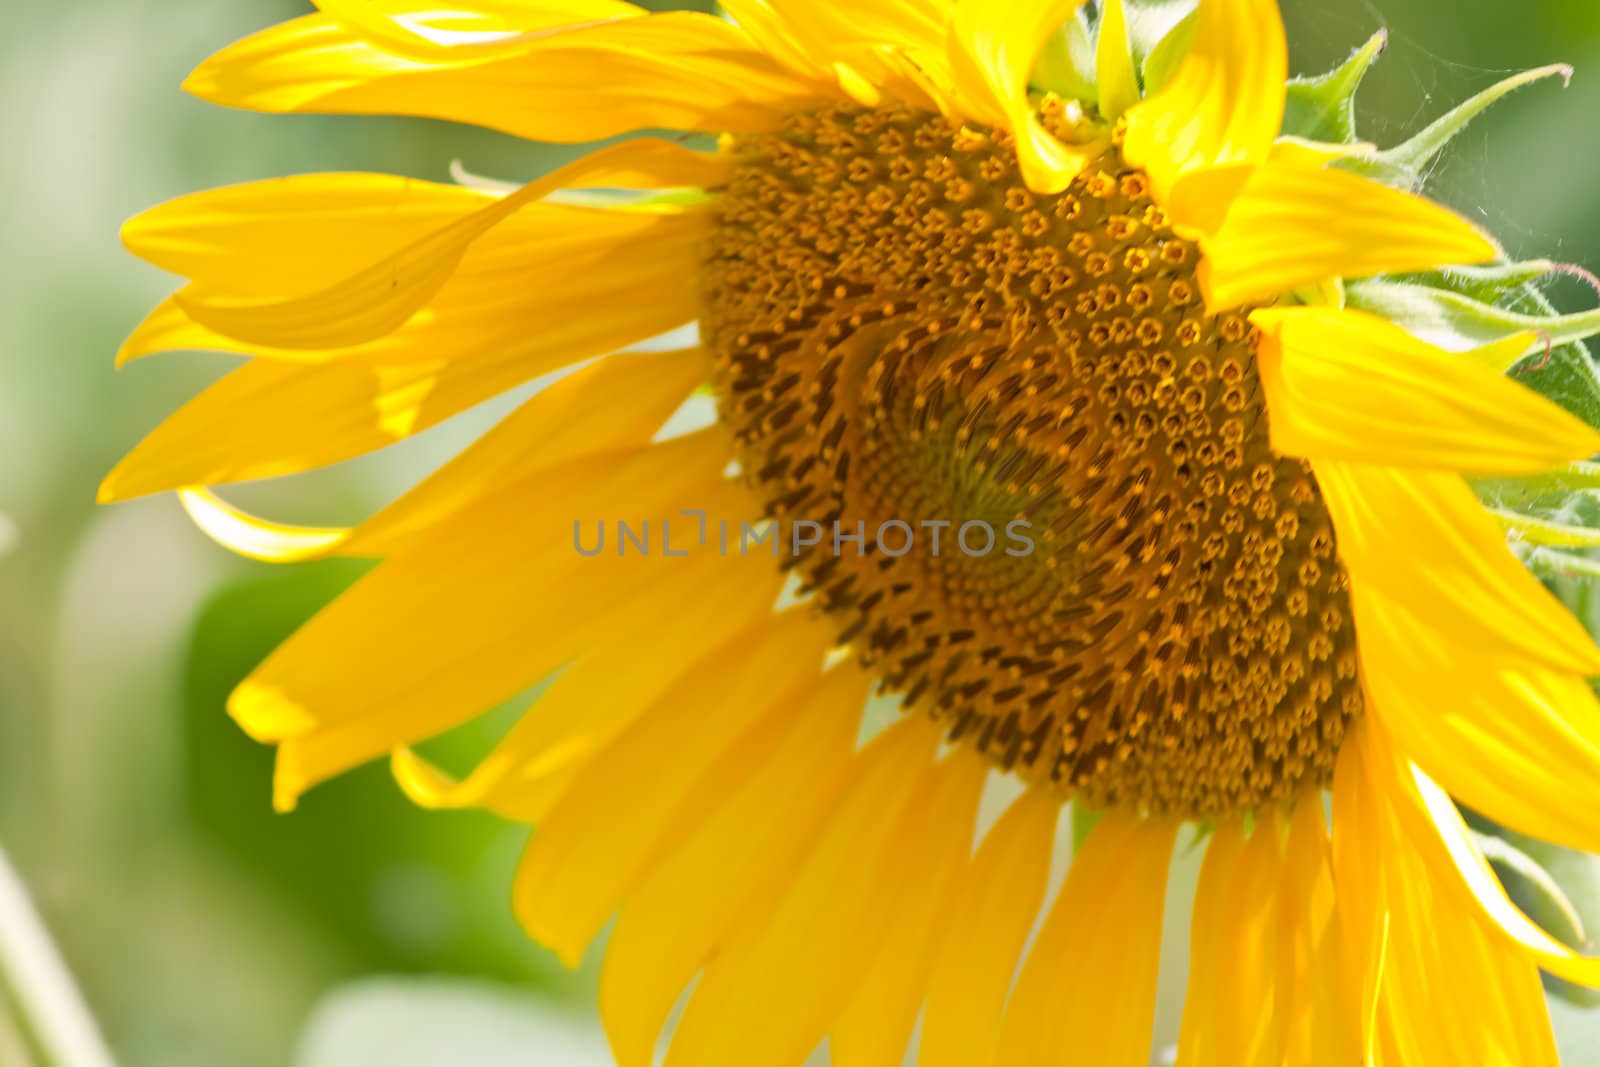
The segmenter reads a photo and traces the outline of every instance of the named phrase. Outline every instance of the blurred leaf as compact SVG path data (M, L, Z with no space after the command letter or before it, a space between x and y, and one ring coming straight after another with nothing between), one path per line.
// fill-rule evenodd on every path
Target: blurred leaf
M411 806L393 783L386 765L370 764L313 791L292 815L275 815L270 806L273 749L250 740L224 713L228 692L276 646L366 570L364 564L330 561L287 568L225 589L208 603L196 623L188 661L185 695L188 805L191 819L247 876L297 907L306 923L346 954L355 970L423 971L446 970L571 988L571 980L552 958L524 937L510 912L507 891L523 831L483 812L425 813ZM478 754L494 741L497 724L489 719L430 747L431 756L447 759Z
M608 1067L612 1060L596 1021L557 1009L513 988L466 980L379 978L357 983L332 992L317 1008L302 1038L294 1067L596 1067Z

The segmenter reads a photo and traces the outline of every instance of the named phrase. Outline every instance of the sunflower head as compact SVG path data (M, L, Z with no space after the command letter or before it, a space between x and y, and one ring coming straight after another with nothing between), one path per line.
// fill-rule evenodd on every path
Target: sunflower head
M623 140L523 186L449 186L369 175L313 175L187 197L130 223L129 246L190 280L129 339L124 358L191 346L252 358L156 431L106 481L107 498L176 488L203 528L240 552L278 562L350 554L382 562L243 682L229 708L253 737L278 745L277 803L374 756L425 806L480 806L538 826L516 882L516 908L532 934L574 962L618 910L601 999L619 1061L643 1067L678 995L699 976L667 1058L670 1067L798 1064L826 1036L839 1065L896 1065L920 1014L924 1065L1146 1062L1167 860L1183 823L1213 829L1201 878L1179 1065L1553 1063L1534 964L1597 985L1600 969L1542 935L1501 894L1451 798L1526 832L1575 847L1600 847L1597 814L1570 796L1600 797L1594 641L1507 549L1547 573L1588 569L1600 538L1562 509L1600 487L1600 383L1582 346L1596 316L1557 316L1532 285L1557 265L1510 263L1478 227L1422 195L1430 162L1475 114L1557 66L1506 79L1391 149L1359 140L1352 97L1383 36L1326 77L1292 80L1275 0L1200 0L1199 5L961 0L724 0L725 16L646 12L620 0L319 0L320 11L224 49L189 81L202 97L259 110L403 113L477 123L536 140L585 143L665 127L716 141ZM231 508L209 486L298 472L380 448L521 383L585 361L400 500L353 529L286 527ZM493 752L458 778L412 749L545 678L550 689ZM1102 814L1040 926L1058 815L1066 802ZM972 848L979 795L998 772L1019 779L1018 796ZM858 745L872 692L896 699L895 723ZM1460 974L1460 1011L1438 1021L1433 981ZM692 323L696 342L670 352L645 342ZM704 388L715 412L685 433L682 414Z
M742 465L769 514L864 533L859 552L829 538L795 560L817 604L909 709L925 709L1004 769L1093 804L1207 817L1287 798L1329 779L1345 726L1361 707L1346 574L1335 556L1332 526L1308 464L1272 450L1257 360L1263 337L1242 312L1207 313L1200 293L1197 244L1177 236L1147 177L1107 143L1062 193L1034 193L1021 178L1013 137L908 109L845 107L800 114L775 133L738 139L723 149L736 162L708 249L702 326ZM1001 553L988 544L1000 528L1027 539Z

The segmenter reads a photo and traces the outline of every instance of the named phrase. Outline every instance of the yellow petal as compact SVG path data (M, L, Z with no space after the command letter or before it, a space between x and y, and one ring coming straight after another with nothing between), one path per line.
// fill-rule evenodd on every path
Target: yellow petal
M728 0L718 8L747 33L755 46L804 80L833 86L833 92L868 107L876 107L886 95L910 107L947 114L959 111L950 96L951 81L946 44L949 5L941 0L869 0L861 5L838 0Z
M1515 655L1533 664L1585 674L1600 674L1600 651L1583 627L1511 554L1495 521L1460 477L1451 474L1314 460L1313 467L1335 529L1338 553L1358 588L1366 587L1402 605L1430 631L1429 642L1448 642L1456 656L1488 657L1499 663Z
M704 822L663 859L625 904L613 931L601 976L600 1005L608 1037L620 1067L650 1067L658 1035L681 991L744 915L766 916L819 834L860 762L852 752L871 678L847 662L832 669L814 698L803 707L766 757L754 759L751 776Z
M809 39L821 43L869 43L905 46L917 50L932 51L945 43L948 34L951 4L946 0L863 0L854 4L848 0L770 0L773 7L786 15L791 24L805 32Z
M135 360L157 353L180 351L226 351L240 346L193 321L173 297L169 296L153 309L124 341L117 351L115 364L119 368Z
M1239 1067L1278 1067L1282 1062L1293 985L1276 968L1280 961L1276 888L1281 876L1277 820L1263 817L1247 842L1241 825L1229 820L1218 827L1209 845L1196 894L1188 987L1191 998L1185 1005L1179 1044L1179 1063L1235 1064Z
M1312 168L1321 167L1340 159L1356 155L1372 154L1377 151L1376 146L1368 142L1334 143L1317 141L1294 136L1281 136L1273 143L1268 159L1274 162Z
M677 561L676 572L645 588L605 576L550 587L552 595L565 603L594 603L580 618L552 619L547 611L533 611L531 620L508 629L538 637L537 656L509 652L499 632L488 639L439 641L433 664L420 652L397 675L409 679L429 671L472 670L470 683L457 678L446 700L429 693L451 683L428 676L415 699L393 700L381 711L353 701L319 717L314 729L296 732L280 743L275 785L281 807L291 807L306 790L359 764L443 732L491 708L484 695L498 703L550 673L550 663L576 660L518 724L531 726L500 745L485 765L463 783L463 796L435 807L481 806L522 822L541 818L593 756L676 677L685 659L768 612L780 586L766 582L759 568L708 560ZM297 677L291 700L282 689L247 683L229 709L240 723L275 725L286 714L309 716L318 713L305 694L312 686Z
M1370 708L1408 757L1457 797L1500 822L1531 835L1590 851L1600 849L1600 747L1593 737L1593 723L1600 720L1600 704L1581 677L1484 654L1465 655L1399 604L1357 586L1354 602Z
M466 62L525 50L529 44L550 31L646 14L641 9L622 0L503 0L452 0L451 10L441 12L431 0L313 0L321 11L384 49L398 55L437 62Z
M423 308L457 271L463 257L474 243L520 210L554 192L586 180L630 185L651 181L666 185L696 185L722 174L722 165L670 142L641 139L601 149L427 235L392 255L375 257L366 268L330 286L286 299L245 299L193 291L178 294L178 301L193 319L217 332L249 343L288 349L342 348L362 344L395 330Z
M1363 1063L1362 980L1346 945L1342 913L1345 905L1337 899L1321 789L1314 790L1298 799L1291 819L1279 891L1280 959L1279 980L1288 995L1285 1001L1286 1062L1332 1067Z
M1231 820L1221 825L1210 835L1196 888L1189 926L1189 971L1177 1049L1177 1062L1185 1065L1219 1063L1220 999L1223 991L1213 979L1221 970L1226 947L1224 938L1229 916L1229 895L1247 841L1240 827Z
M1376 316L1331 308L1307 307L1257 311L1251 318L1269 337L1259 356L1274 449L1287 455L1397 466L1429 467L1475 474L1534 474L1600 452L1600 434L1530 389L1476 362L1413 338L1404 329Z
M120 236L130 252L173 274L204 281L218 289L248 293L264 286L271 292L314 291L400 250L442 227L494 203L494 196L461 187L383 174L331 173L293 176L214 189L178 198L141 213L123 226Z
M1353 994L1359 997L1360 1032L1354 1035L1364 1053L1363 1064L1373 1063L1375 1049L1380 1043L1379 1006L1391 921L1389 896L1380 876L1381 862L1371 835L1378 833L1379 795L1359 750L1360 738L1371 727L1371 716L1357 722L1346 738L1336 763L1333 786L1331 846L1335 893L1340 908L1346 976ZM1377 1063L1404 1062L1379 1058Z
M530 35L507 55L474 62L470 52L460 59L400 55L325 13L293 20L243 40L207 60L185 83L186 89L211 102L255 110L410 115L476 124L537 141L582 143L649 128L744 132L772 128L788 112L826 101L827 89L784 70L754 47L743 31L725 20L695 12L675 12L586 24Z
M1380 734L1369 720L1357 728L1342 754L1335 796L1335 840L1343 844L1344 869L1335 856L1341 900L1349 889L1353 899L1369 897L1366 886L1357 886L1356 878L1371 879L1390 916L1377 1015L1382 1044L1407 1063L1482 1063L1554 1066L1557 1060L1537 970L1529 956L1499 938L1448 881L1456 874L1428 858L1432 842L1404 817L1406 785ZM1356 803L1352 793L1365 793Z
M395 333L360 347L323 353L315 364L272 358L257 359L223 378L163 423L111 472L101 490L105 501L189 486L221 484L306 471L381 448L414 435L467 408L550 371L659 335L697 316L699 297L689 280L698 272L701 224L664 215L644 229L610 227L601 212L545 216L575 227L551 232L579 233L585 218L596 226L595 245L575 264L558 257L573 241L538 237L522 229L488 237L429 308ZM194 330L162 324L159 336L184 343L201 339ZM571 315L572 306L599 307L598 313ZM220 340L210 347L249 347ZM517 249L533 258L515 264ZM629 237L652 237L635 245Z
M1243 183L1219 229L1204 241L1199 276L1210 310L1218 312L1252 302L1268 302L1286 292L1333 278L1358 278L1380 273L1424 270L1445 265L1465 265L1489 261L1498 254L1493 244L1467 220L1424 199L1342 171L1275 162L1249 168L1227 167L1193 174L1174 195L1179 202L1215 203Z
M1178 823L1172 820L1148 819L1112 812L1095 827L1081 853L1074 858L1066 880L1028 956L1005 1012L998 1063L1065 1067L1084 1063L1103 1067L1145 1067L1149 1060L1167 874Z
M1287 46L1277 0L1201 0L1194 43L1171 81L1161 92L1129 109L1123 151L1128 161L1148 171L1158 198L1168 199L1183 176L1209 168L1257 164L1266 160L1282 124L1287 73ZM1231 189L1217 188L1223 203L1239 189L1237 179Z
M742 737L773 715L792 718L794 706L819 680L825 654L833 642L832 628L804 611L791 611L779 617L759 618L754 627L691 658L690 667L626 728L596 751L541 822L523 855L512 896L516 911L529 935L576 967L586 947L677 825L698 822L704 806L738 786L748 762L726 758ZM550 717L560 712L536 705L530 715Z
M681 673L681 664L740 630L748 622L767 620L782 578L761 555L735 556L722 551L715 529L720 521L735 521L737 507L754 508L740 489L726 483L697 490L692 499L709 513L704 544L695 544L699 519L669 505L664 514L672 526L665 530L659 517L643 535L664 565L690 574L645 578L648 584L634 594L633 614L590 651L574 658L537 702L535 713L524 716L465 780L415 798L428 807L482 806L520 822L541 822L595 755L656 700ZM599 592L607 571L622 557L621 534L612 529L612 547L583 563L577 576ZM723 613L705 623L699 603L684 609L677 601L687 587L708 601L704 610ZM616 514L617 506L650 507L647 497L626 505L603 501L599 514ZM645 635L663 625L674 632L641 648ZM531 547L549 554L572 549L533 541ZM571 514L595 506L579 504ZM568 507L553 498L550 507ZM586 573L599 564L600 574Z
M990 830L960 878L959 903L951 917L951 925L930 977L918 1067L982 1067L995 1062L1003 1006L1020 956L1045 894L1060 805L1056 798L1031 789L1014 801Z
M858 4L842 0L730 0L724 9L768 54L787 59L796 70L826 72L837 62L859 61L879 49L890 49L911 54L921 63L942 66L949 16L949 5L939 0L864 0ZM804 60L795 63L793 55L804 55Z
M207 489L180 490L179 496L184 508L199 528L218 543L243 556L265 562L292 563L324 558L332 554L349 538L349 528L319 528L278 523L253 516L227 503Z
M1523 358L1535 350L1543 350L1544 342L1538 334L1516 333L1465 351L1462 355L1501 374L1507 373Z
M392 553L445 516L539 470L549 469L585 456L644 446L710 371L704 352L696 348L668 352L620 354L594 363L546 387L433 474L388 507L355 528L316 528L290 525L259 518L226 503L209 490L180 490L180 498L194 522L212 539L241 555L270 562L291 563L337 555L379 557Z
M932 837L924 864L895 875L906 883L906 895L889 921L883 943L850 1002L830 1032L829 1044L832 1067L901 1067L935 957L954 912L960 875L968 862L980 793L988 772L988 764L967 750L959 748L941 765L939 794L929 815L927 830Z
M718 6L749 38L753 45L787 69L808 80L827 80L831 75L831 63L826 52L813 51L809 40L803 40L786 14L778 9L771 0L728 0Z
M884 939L887 924L906 886L898 874L923 867L932 837L927 823L940 777L931 762L942 731L929 717L916 715L897 721L861 754L854 782L803 864L795 871L771 914L739 926L724 951L708 963L668 1049L667 1067L738 1067L757 1062L775 1067L801 1067L850 999Z
M638 555L579 558L572 540L574 518L607 515L676 515L682 507L709 506L732 514L746 497L720 477L726 443L709 433L651 448L632 460L607 455L524 480L509 491L465 509L407 554L389 560L285 643L234 693L229 709L258 740L295 742L279 755L286 782L305 786L334 772L452 726L518 693L604 635L624 633L629 608L669 613L672 605L656 603L673 589L711 580L705 599L760 600L767 588L755 560L717 558L714 546L693 549L690 560ZM725 588L716 576L751 586L747 594ZM565 607L569 598L578 598L590 610L576 614ZM526 500L543 500L548 509L530 515ZM633 597L654 586L656 594L635 605Z
M661 352L621 353L598 360L546 387L425 480L355 530L345 551L352 555L385 556L415 538L440 519L469 504L500 492L538 471L552 469L587 456L644 447L710 373L709 358L701 348Z
M1248 843L1238 823L1224 823L1211 838L1197 891L1191 933L1190 973L1178 1050L1178 1063L1349 1065L1361 1061L1344 1049L1357 1018L1339 1010L1346 999L1338 930L1334 925L1330 862L1319 793L1313 792L1297 803L1284 847L1281 815L1262 812Z
M1413 765L1410 769L1416 790L1401 785L1402 819L1415 832L1419 824L1438 833L1449 863L1435 866L1445 877L1457 876L1483 915L1513 946L1527 953L1544 969L1568 980L1592 987L1600 986L1600 959L1585 956L1558 942L1532 921L1509 899L1503 886L1473 839L1459 811L1442 789Z
M1035 62L1046 41L1078 10L1083 0L955 0L950 38L950 63L962 103L972 118L1008 129L1015 135L1022 173L1029 187L1041 193L1063 192L1095 152L1067 145L1048 132L1039 121L1028 95L1028 82Z
M1105 119L1113 122L1140 99L1140 89L1129 39L1123 0L1106 0L1101 16L1096 54L1096 73L1099 95L1098 110Z

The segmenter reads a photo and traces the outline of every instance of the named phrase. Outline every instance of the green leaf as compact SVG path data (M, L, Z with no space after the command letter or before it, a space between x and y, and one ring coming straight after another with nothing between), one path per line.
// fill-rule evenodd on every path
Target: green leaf
M1354 97L1368 70L1387 46L1387 30L1380 30L1342 65L1329 73L1317 77L1292 79L1288 85L1283 131L1285 135L1332 143L1349 144L1358 141Z
M1334 166L1403 188L1414 189L1424 184L1428 168L1448 144L1491 106L1519 87L1559 74L1565 83L1569 83L1574 69L1567 64L1556 64L1513 75L1469 99L1402 144L1370 156L1353 156L1337 161Z

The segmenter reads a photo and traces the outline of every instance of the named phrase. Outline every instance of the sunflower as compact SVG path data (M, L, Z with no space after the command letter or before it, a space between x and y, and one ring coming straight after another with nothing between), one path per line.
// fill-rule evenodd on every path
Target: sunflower
M1119 2L948 0L724 0L725 15L647 12L617 0L319 0L320 11L249 37L205 62L186 85L207 100L262 111L396 113L474 123L537 141L590 142L661 128L689 136L625 138L527 185L440 184L368 174L312 174L185 196L127 224L127 245L188 282L136 329L121 358L198 348L251 357L156 429L106 480L106 500L176 489L201 527L240 553L277 562L347 555L382 561L239 686L229 710L250 736L277 746L276 804L380 755L423 806L479 806L536 826L515 882L514 907L530 934L575 964L614 916L599 996L618 1063L646 1067L673 1007L692 985L666 1055L669 1067L799 1064L824 1040L840 1067L899 1064L919 1021L922 1065L1148 1063L1167 867L1185 826L1204 844L1179 1065L1554 1063L1538 971L1600 984L1600 966L1554 941L1509 903L1456 804L1567 847L1600 849L1595 642L1507 546L1580 566L1593 535L1521 504L1600 485L1600 432L1529 386L1590 327L1503 299L1552 266L1507 264L1490 237L1417 191L1430 158L1489 101L1555 68L1510 79L1404 145L1384 152L1355 138L1350 99L1381 37L1328 78L1289 81L1283 26L1274 0L1210 0L1162 26ZM291 527L245 514L208 487L302 472L384 447L523 382L568 370L399 501L352 529ZM470 773L453 777L413 748L552 677L532 709ZM1057 891L1050 874L1069 801L1081 842ZM698 340L678 350L644 343L690 323Z

